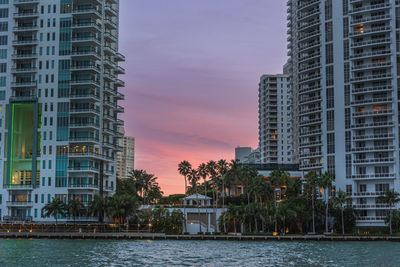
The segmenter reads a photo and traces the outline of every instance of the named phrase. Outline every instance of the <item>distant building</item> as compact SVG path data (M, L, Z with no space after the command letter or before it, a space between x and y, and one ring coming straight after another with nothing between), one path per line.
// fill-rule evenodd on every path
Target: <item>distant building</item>
M116 171L117 178L127 178L132 170L134 170L135 148L135 138L133 137L125 136L124 128L120 128L120 133L124 134L124 137L120 139L120 145L122 148L122 152L119 152L117 156L117 173Z
M288 164L293 163L293 153L292 118L291 101L290 80L289 75L283 74L276 75L264 75L260 78L259 91L259 139L260 159L261 163L271 163ZM288 69L287 65L284 69Z
M248 163L256 164L261 163L260 158L260 149L258 148L254 150L250 147L239 147L235 148L235 160L240 163Z

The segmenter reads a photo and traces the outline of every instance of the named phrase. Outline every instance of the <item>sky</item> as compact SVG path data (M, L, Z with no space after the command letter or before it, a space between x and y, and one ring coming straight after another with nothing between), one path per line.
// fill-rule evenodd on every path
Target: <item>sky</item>
M250 146L256 149L258 141L258 85L260 76L265 73L274 74L282 72L282 66L287 61L286 24L286 1L282 0L120 0L120 50L126 57L126 62L121 65L126 69L126 74L121 77L126 83L126 87L120 91L125 94L125 100L121 102L126 112L121 116L125 123L125 134L136 138L135 168L155 174L165 195L184 192L184 178L177 173L178 163L187 159L195 168L202 162L223 159L229 160L234 159L234 149L238 146Z

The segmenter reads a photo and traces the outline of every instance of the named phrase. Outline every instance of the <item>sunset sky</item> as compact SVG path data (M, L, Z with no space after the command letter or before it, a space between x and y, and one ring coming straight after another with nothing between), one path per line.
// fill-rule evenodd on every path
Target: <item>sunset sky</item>
M286 1L280 0L120 0L120 51L127 57L124 66L127 74L122 77L127 84L123 91L127 99L121 103L126 108L124 116L126 134L136 138L136 154L135 167L155 174L165 194L182 193L184 189L184 181L177 171L177 165L183 160L188 160L195 166L208 160L233 159L235 146L257 146L258 130L257 98L259 77L264 73L280 73L287 58L286 27Z

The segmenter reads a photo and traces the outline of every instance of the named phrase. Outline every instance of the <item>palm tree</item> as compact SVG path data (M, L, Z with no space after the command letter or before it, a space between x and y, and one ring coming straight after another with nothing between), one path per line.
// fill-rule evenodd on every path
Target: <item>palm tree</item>
M192 167L190 163L187 161L182 161L178 166L178 172L182 175L184 176L185 182L185 195L187 192L187 180L188 176L191 172L192 171Z
M73 216L74 226L76 225L76 217L78 217L83 211L85 207L84 206L79 199L73 199L68 202L67 207L66 205L68 215Z
M312 225L313 233L315 233L315 189L318 184L319 179L318 175L315 171L311 171L307 173L305 177L310 190L311 190L312 204Z
M105 212L107 205L107 199L100 195L95 195L93 199L89 204L89 209L90 213L98 217L98 219L99 223L103 223L104 219Z
M285 205L282 203L280 203L276 211L276 216L279 221L281 221L283 229L283 233L285 236L286 230L286 222L290 219L295 217L296 216L296 212L292 210L286 205Z
M392 209L395 205L396 203L400 202L400 194L396 192L393 190L387 190L385 193L385 195L380 197L380 200L383 202L388 204L389 206L389 223L390 235L392 235L392 225L393 213L393 209Z
M208 174L208 169L206 164L205 163L201 163L198 168L197 171L198 175L203 178L204 182L204 194L207 198L207 181L206 181ZM206 211L206 216L207 224L206 222L207 228L207 232L209 232L208 218L208 214ZM206 210L207 212L207 207Z
M232 160L229 164L229 169L226 174L225 177L225 181L228 186L228 194L230 197L231 193L231 190L232 186L237 184L241 182L240 180L241 176L241 166L236 160Z
M185 196L186 198L187 190L187 185L188 175L191 173L192 169L192 165L187 161L182 161L178 166L178 172L182 175L184 176L185 184ZM186 215L187 217L186 210L186 206L184 206L185 232L187 232L187 229L186 224L187 220Z
M329 207L330 193L330 189L334 180L334 177L327 171L322 174L319 179L320 185L324 190L326 204L325 211L325 232L327 232L329 231L328 226L328 221Z
M252 190L256 188L251 188L252 183L258 175L258 171L257 170L246 165L247 166L243 166L241 170L242 190L244 185L245 189L245 193L246 191L248 206L250 203L250 196L253 191L254 193L254 190Z
M338 193L337 191L337 196L334 197L334 206L339 208L341 212L341 216L342 232L343 236L345 234L344 223L344 206L346 202L346 201L350 199L347 195L343 190L339 189Z
M198 210L198 214L199 228L199 232L201 232L201 225L200 214L200 210L198 196L197 182L198 182L200 178L198 174L197 170L194 169L193 168L188 177L189 181L191 184L195 189L196 198L196 202Z
M43 209L44 209L44 217L48 217L53 216L56 222L56 226L58 222L58 215L65 216L66 212L66 207L64 202L57 198L53 198L52 201L45 205Z
M222 188L221 192L222 196L222 206L223 212L225 209L225 182L225 177L229 169L229 165L226 161L222 159L217 162L217 167L220 178L221 176L222 184ZM224 220L224 231L226 234L226 224Z

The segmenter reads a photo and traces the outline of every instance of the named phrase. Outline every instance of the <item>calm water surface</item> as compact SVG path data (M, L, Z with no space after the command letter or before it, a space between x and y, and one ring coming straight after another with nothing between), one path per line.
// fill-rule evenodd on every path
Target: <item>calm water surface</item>
M248 242L216 241L114 241L80 240L13 240L0 240L0 266L128 266L358 266L400 266L400 244L387 242Z

